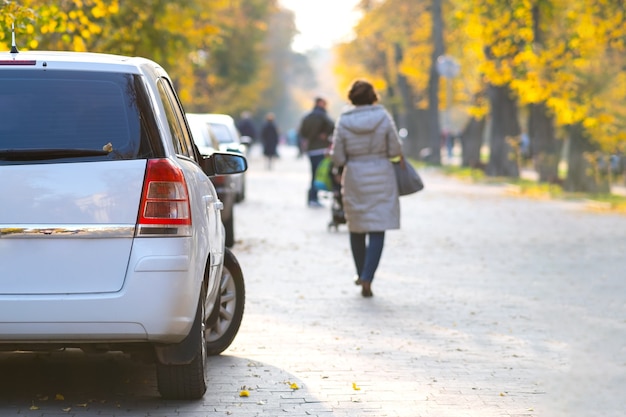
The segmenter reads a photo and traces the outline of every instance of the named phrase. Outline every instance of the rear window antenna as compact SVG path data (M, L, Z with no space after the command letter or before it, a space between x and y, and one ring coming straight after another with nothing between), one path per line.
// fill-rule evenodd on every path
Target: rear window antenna
M14 23L12 23L12 44L11 48L10 53L15 54L16 54L19 52L16 46L15 35Z

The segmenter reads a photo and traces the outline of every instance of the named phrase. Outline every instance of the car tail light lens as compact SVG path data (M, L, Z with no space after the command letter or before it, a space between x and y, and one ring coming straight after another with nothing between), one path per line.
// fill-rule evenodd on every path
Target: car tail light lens
M191 236L191 214L186 182L182 170L167 159L148 160L138 218L137 236Z
M34 60L1 60L0 63L1 66L32 66L36 65L36 61Z
M225 185L226 181L226 176L213 176L210 178L215 187L220 186L221 186Z

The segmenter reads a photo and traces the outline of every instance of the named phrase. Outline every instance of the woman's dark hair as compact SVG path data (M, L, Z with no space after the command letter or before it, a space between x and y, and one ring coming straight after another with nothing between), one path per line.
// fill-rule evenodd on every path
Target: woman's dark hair
M372 84L366 81L362 80L357 80L353 82L353 83L349 91L348 96L349 99L353 105L370 105L378 101L378 96Z

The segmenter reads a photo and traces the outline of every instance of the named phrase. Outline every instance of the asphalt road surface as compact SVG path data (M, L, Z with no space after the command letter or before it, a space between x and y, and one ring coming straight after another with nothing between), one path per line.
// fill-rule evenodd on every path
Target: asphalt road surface
M354 274L345 224L329 231L330 198L324 197L325 209L307 208L308 159L296 157L293 148L283 148L272 170L267 170L258 149L252 148L245 201L235 207L237 243L234 248L244 272L247 288L246 312L238 337L226 352L209 360L209 389L203 400L187 402L159 400L153 367L117 354L93 356L71 351L51 354L0 354L0 416L184 416L350 416L457 417L461 416L624 417L626 405L626 216L589 211L583 202L534 200L509 195L502 185L475 185L448 178L429 168L421 172L427 188L418 194L401 198L402 230L388 232L382 259L373 286L374 298L364 299L353 282Z

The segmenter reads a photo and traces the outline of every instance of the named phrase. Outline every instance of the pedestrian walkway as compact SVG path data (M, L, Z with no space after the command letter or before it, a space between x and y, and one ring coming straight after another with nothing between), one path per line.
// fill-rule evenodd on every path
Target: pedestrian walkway
M309 162L284 147L274 173L264 172L252 153L246 204L237 207L241 240L235 248L245 272L249 290L245 322L228 356L214 359L218 362L227 361L236 368L246 363L247 372L237 383L251 388L250 397L227 399L224 410L256 404L259 415L279 415L388 416L540 416L544 417L599 416L623 417L626 406L626 329L625 282L626 217L588 213L580 203L526 200L505 195L503 187L466 184L438 175L436 170L425 169L426 191L402 198L402 230L388 233L382 261L373 286L375 297L364 300L353 282L353 270L345 225L336 232L326 230L331 211L308 209L305 204ZM228 386L233 386L228 374L218 376ZM211 399L224 402L221 392Z
M257 148L250 153L245 200L236 206L237 244L233 247L245 274L247 297L243 323L234 343L222 355L209 358L209 388L200 401L162 401L158 396L153 368L118 355L85 356L76 353L47 355L0 355L0 417L203 417L207 416L386 417L624 417L626 408L626 216L588 212L583 203L533 200L507 195L503 186L466 184L439 174L436 169L422 169L426 190L401 199L402 230L387 232L384 252L373 286L374 298L363 298L355 284L346 225L329 231L330 199L322 199L324 209L307 208L309 169L307 158L297 158L294 148L281 148L273 170L268 172Z

